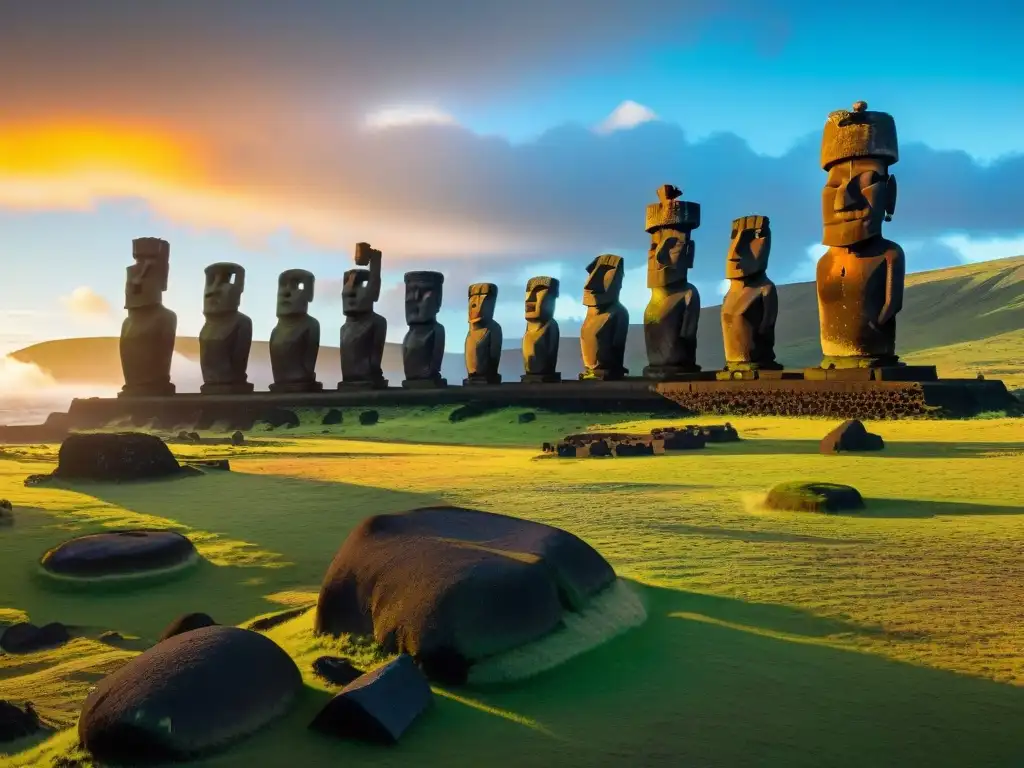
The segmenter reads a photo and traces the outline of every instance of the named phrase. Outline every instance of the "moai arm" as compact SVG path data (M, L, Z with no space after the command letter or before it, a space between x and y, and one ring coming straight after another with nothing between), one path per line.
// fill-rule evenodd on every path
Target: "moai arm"
M445 331L444 326L438 323L436 326L434 334L434 346L431 359L431 370L435 372L440 372L443 360L443 356L445 348Z
M680 338L692 339L696 337L699 323L701 304L699 293L696 287L692 287L686 304L686 308L680 330Z
M617 347L621 348L625 345L629 328L629 314L627 309L621 305L621 310L618 314L617 322L614 334L614 341Z
M778 298L777 289L774 283L770 283L762 289L763 310L760 328L760 333L765 334L773 328L776 322L778 314Z
M502 349L503 337L501 326L495 323L489 335L489 346L491 358L495 363L495 367L499 366Z
M381 285L381 270L382 254L380 250L374 249L365 243L359 243L356 247L355 262L357 266L363 266L369 268L370 275L368 288L374 302L379 300Z
M905 280L905 258L902 249L898 246L893 246L893 252L886 257L886 290L885 303L877 321L878 325L884 325L894 318L902 308Z
M239 320L238 337L235 347L232 352L232 371L243 377L246 373L251 348L252 336L252 321L248 316L240 315Z
M305 368L311 375L315 375L316 364L320 346L320 324L315 318L309 317L308 343L305 348L304 363Z
M377 315L374 322L373 331L373 344L370 353L370 361L375 371L381 368L383 353L386 340L387 326L387 320L383 316Z

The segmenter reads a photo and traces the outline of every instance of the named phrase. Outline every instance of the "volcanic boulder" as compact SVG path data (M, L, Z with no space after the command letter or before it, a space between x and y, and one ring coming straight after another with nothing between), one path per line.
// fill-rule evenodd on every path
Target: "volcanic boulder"
M89 480L113 482L159 478L179 474L181 468L165 443L158 436L142 433L124 432L120 433L91 433L71 434L62 442L58 455L58 467L53 473L53 477L72 480Z
M217 626L217 623L208 614L197 612L180 615L165 628L159 639L160 642L183 633L211 626Z
M368 410L360 412L359 419L360 424L365 425L371 425L376 424L379 420L379 412L376 410Z
M6 700L0 700L0 743L12 741L32 734L41 729L41 723L31 703L27 703L23 709Z
M428 681L409 655L402 654L387 664L361 676L349 684L325 706L312 722L310 728L333 735L393 745L411 725L432 703L433 695Z
M855 488L845 485L821 482L790 482L778 485L771 489L766 498L765 505L771 509L790 511L804 511L834 513L845 511L855 511L865 507L862 496Z
M347 685L360 677L364 673L343 657L320 656L312 664L313 673L322 679L332 684L343 686Z
M130 764L190 759L227 745L262 728L284 713L302 688L301 674L292 659L265 635L235 627L210 626L179 634L155 645L103 679L87 697L77 728L82 745L101 761Z
M334 408L327 411L323 417L321 423L322 425L327 426L339 425L343 423L343 414L341 410Z
M823 438L820 444L820 451L824 454L830 454L843 452L876 451L884 449L884 440L878 435L868 432L861 421L854 419L843 422Z
M389 650L413 655L432 679L450 683L464 682L473 663L548 635L560 625L565 611L580 611L592 597L613 583L616 574L604 558L578 537L557 528L517 518L447 505L367 518L351 532L333 560L321 585L314 627L318 634L371 636Z
M39 562L44 570L52 574L68 578L89 579L136 576L177 567L197 561L198 556L194 546L188 538L174 531L162 530L137 529L91 534L71 539L46 552Z
M53 622L40 627L28 622L22 622L6 628L0 636L0 649L10 654L22 654L55 647L62 645L70 640L70 635L66 626L58 622Z

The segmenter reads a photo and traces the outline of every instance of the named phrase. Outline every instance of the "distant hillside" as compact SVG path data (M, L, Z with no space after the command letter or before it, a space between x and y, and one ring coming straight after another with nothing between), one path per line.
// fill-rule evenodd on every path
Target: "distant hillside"
M909 275L903 310L897 320L898 352L908 361L939 365L941 375L1002 377L1020 387L1024 379L1024 255L1011 258ZM60 382L121 385L117 338L61 339L37 344L11 354L16 359L37 364ZM776 330L778 358L788 366L799 367L817 364L820 359L815 288L813 282L780 286L780 314ZM724 363L718 305L703 308L699 328L699 363L707 369L720 368ZM250 361L250 379L260 387L270 382L269 343L254 341ZM321 347L317 375L326 386L333 386L340 378L340 354L337 347ZM646 362L642 325L631 326L627 344L627 366L638 375ZM578 338L563 338L560 350L560 369L565 377L575 377L581 369ZM395 384L402 380L401 345L388 343L385 350L384 373ZM500 370L507 381L517 380L522 371L521 353L516 349L505 349ZM443 368L450 382L459 383L464 375L462 354L447 353ZM185 337L177 339L176 350L184 357L198 362L198 340ZM449 328L449 337L461 339L464 329Z

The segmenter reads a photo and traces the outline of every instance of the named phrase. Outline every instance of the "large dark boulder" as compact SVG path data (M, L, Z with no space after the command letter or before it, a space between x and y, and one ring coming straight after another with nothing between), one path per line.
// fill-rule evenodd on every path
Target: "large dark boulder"
M0 649L10 654L22 654L55 647L62 645L70 640L70 635L66 626L58 622L53 622L40 627L28 622L23 622L7 627L0 636Z
M878 435L868 432L861 421L855 419L846 421L831 431L820 443L820 451L824 454L830 454L843 452L874 451L882 450L884 446L884 440Z
M310 724L310 728L333 735L378 743L395 744L412 724L432 703L433 695L428 680L410 656L403 654L379 668L361 676L349 684L327 704Z
M464 682L473 663L548 635L560 625L565 611L577 611L616 579L613 569L602 556L578 537L557 528L517 518L457 507L439 506L368 518L351 532L330 565L319 594L315 623L316 633L370 635L390 651L412 654L432 679L450 683Z
M320 678L334 685L345 686L359 678L363 673L348 660L342 657L320 656L312 664L312 671Z
M343 424L343 412L335 407L327 411L324 415L321 422L322 426L330 426Z
M69 435L62 443L58 455L58 466L52 477L71 480L89 480L115 482L159 478L181 473L181 468L164 441L154 435L130 432L118 433L78 433Z
M773 487L766 496L765 506L771 509L786 511L803 511L829 513L861 510L865 505L862 497L857 489L846 485L822 482L786 482Z
M235 627L212 626L185 632L157 644L100 681L85 701L78 727L80 741L99 761L130 764L190 759L225 746L259 730L284 713L302 688L301 674L292 659L265 635Z
M38 717L32 705L28 703L22 708L6 700L0 700L0 743L12 741L35 733L42 727Z
M192 542L182 534L167 530L134 529L93 534L73 538L47 551L40 560L41 567L49 573L70 578L89 579L135 576L173 568L197 561L198 555Z
M207 614L199 612L180 615L172 621L164 630L159 639L160 642L183 633L211 626L217 626L217 622Z
M379 412L376 410L366 410L359 413L359 421L361 425L375 425L379 420Z

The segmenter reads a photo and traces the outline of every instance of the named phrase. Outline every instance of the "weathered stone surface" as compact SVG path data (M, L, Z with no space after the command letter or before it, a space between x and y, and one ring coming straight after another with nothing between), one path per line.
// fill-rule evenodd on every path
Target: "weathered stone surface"
M0 649L12 654L19 654L30 653L38 650L60 646L69 641L70 637L67 627L58 622L53 622L40 627L28 622L22 622L6 628L0 636Z
M292 659L270 639L258 633L233 627L211 626L185 632L157 644L100 681L85 702L77 729L83 746L100 761L128 763L185 760L211 752L263 728L286 711L302 687L301 674Z
M207 394L242 394L252 392L254 387L247 379L247 367L250 354L252 337L252 320L238 310L245 285L245 269L240 264L220 262L208 266L205 271L204 301L203 312L206 321L199 334L200 362L204 382L200 391Z
M89 480L114 482L160 478L180 474L181 468L165 443L158 436L140 433L125 432L121 433L82 433L70 434L62 443L58 453L58 468L52 473L55 478L71 480Z
M271 392L317 392L322 390L322 384L316 380L316 366L320 345L320 325L317 319L308 314L309 305L314 297L315 277L310 271L299 269L289 269L279 274L276 309L278 321L271 333L269 348L274 381L270 386Z
M587 307L585 318L580 333L581 352L584 370L580 375L581 379L615 380L623 378L628 372L624 365L625 348L629 325L628 309L619 301L624 273L624 258L613 254L604 254L593 260L587 267L588 277L585 284L583 304Z
M544 443L543 450L565 458L647 456L663 454L665 450L664 441L651 435L616 433L582 433L568 436L556 444Z
M133 240L133 264L126 269L125 306L127 313L120 332L119 349L124 380L121 396L160 396L173 395L176 389L169 379L177 326L176 314L162 305L163 294L166 290L169 273L169 242L158 238L146 237Z
M312 668L315 674L322 679L334 685L345 686L362 676L363 671L354 666L349 660L340 657L322 656L313 661Z
M688 450L704 448L709 440L708 436L700 429L688 427L678 428L652 429L652 437L662 440L666 451Z
M876 451L884 449L884 440L878 435L868 432L862 422L856 419L852 419L844 422L826 435L820 443L820 452L824 454L831 454L843 452Z
M371 425L376 424L379 420L379 412L376 410L368 410L360 412L359 419L360 424L365 425Z
M709 442L716 443L735 442L740 440L738 432L730 423L726 422L725 424L715 425L687 426L687 428L699 433Z
M441 367L445 345L445 328L436 319L442 304L444 275L440 272L426 271L415 271L405 273L405 311L408 329L403 341L403 365L406 378L402 383L405 388L446 386L447 382L441 375Z
M410 656L402 654L387 664L361 676L347 686L325 706L312 722L310 728L333 735L384 744L395 744L417 718L432 704L433 696L429 682Z
M334 408L327 411L323 417L321 423L324 426L328 426L339 425L343 423L343 414L341 410Z
M350 533L325 574L318 601L315 628L318 634L371 636L388 649L413 655L431 678L461 683L474 662L512 649L548 634L559 626L565 611L580 610L591 597L615 581L614 569L592 547L566 531L533 522L475 510L444 506L368 518Z
M560 343L560 333L558 324L554 317L555 308L560 289L559 279L546 276L532 277L527 283L525 305L526 330L522 342L522 350L524 365L523 381L536 383L561 381L561 377L557 370L558 351Z
M726 369L732 371L752 371L762 369L780 370L783 366L776 362L774 349L775 339L775 328L778 312L778 296L776 286L766 275L771 247L770 219L766 216L751 215L738 218L732 222L731 239L726 261L726 275L729 287L722 304L721 313Z
M380 295L382 252L362 242L356 244L354 260L357 268L345 272L342 293L343 310L346 319L340 330L340 350L342 378L339 388L364 385L379 388L388 386L382 371L382 362L387 332L387 319L374 312L373 308Z
M73 538L46 552L40 560L41 565L47 572L66 577L88 579L137 575L177 567L196 560L198 556L194 546L188 538L174 531L140 529L106 532Z
M464 385L480 384L499 384L502 378L498 372L503 339L501 326L493 319L498 293L498 286L492 283L478 283L470 285L468 292L468 314L469 328L464 347L464 357L468 378L464 381Z
M791 482L781 484L771 489L766 498L765 505L771 509L787 511L804 511L830 513L859 510L864 507L863 499L857 489L846 485L820 482Z
M160 642L183 633L210 626L217 626L217 622L205 613L198 612L184 614L176 618L164 629L159 638Z
M32 704L28 703L22 708L6 700L0 700L0 743L13 741L30 735L40 730L42 726Z

